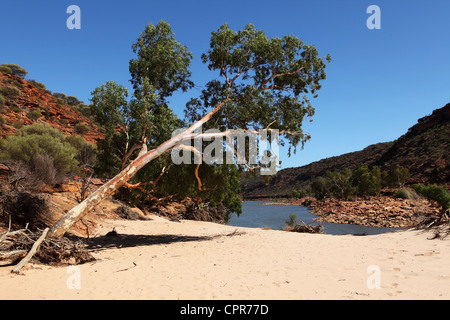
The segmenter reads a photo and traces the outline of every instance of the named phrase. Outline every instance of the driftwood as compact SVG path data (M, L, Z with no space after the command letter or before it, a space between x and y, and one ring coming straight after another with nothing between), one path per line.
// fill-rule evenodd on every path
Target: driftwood
M9 261L9 263L13 263L18 260L24 258L27 253L27 251L25 250L12 250L14 251L6 252L0 252L0 261Z
M0 244L0 265L7 265L15 264L25 257L29 253L33 262L41 263L49 265L75 265L95 260L86 248L86 244L81 239L64 237L57 240L46 238L42 240L43 235L41 231L32 231L28 229L20 229L22 230L11 231L4 235L0 236L3 240Z
M39 239L35 242L31 249L25 257L17 265L12 271L14 273L20 273L20 271L24 266L35 254L39 248L41 244L45 239L50 229L46 228L43 232Z
M313 225L307 224L300 219L297 219L302 223L300 224L296 224L292 227L287 228L286 230L289 231L303 233L324 233L322 225Z

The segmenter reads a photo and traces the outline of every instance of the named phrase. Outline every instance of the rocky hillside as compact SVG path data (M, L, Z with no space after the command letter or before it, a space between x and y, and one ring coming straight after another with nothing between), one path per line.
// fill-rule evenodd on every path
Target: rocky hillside
M82 135L86 141L94 143L103 138L103 134L99 130L95 123L83 114L79 106L74 104L70 105L66 99L54 95L41 84L34 81L23 80L22 78L0 72L0 136L5 137L9 135L14 134L17 129L24 125L28 125L35 122L40 123L46 123L62 131L68 135Z
M363 164L370 166L376 165L384 169L389 169L398 164L409 169L411 176L410 183L418 182L433 183L445 183L450 181L450 103L443 107L434 111L431 115L419 119L417 124L410 128L408 132L393 142L381 143L369 146L362 150L325 159L301 167L284 169L278 172L267 185L257 177L243 177L241 186L243 197L249 199L263 198L290 195L292 191L306 188L315 177L324 175L327 170L342 170L346 168L354 169Z

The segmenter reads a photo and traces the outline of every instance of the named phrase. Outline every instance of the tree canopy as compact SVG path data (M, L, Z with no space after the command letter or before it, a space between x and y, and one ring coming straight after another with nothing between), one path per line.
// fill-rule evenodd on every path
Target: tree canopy
M130 60L130 70L134 92L132 99L125 105L131 116L130 129L134 126L136 131L129 130L119 136L123 139L122 169L118 174L71 210L53 226L50 235L55 238L64 234L73 223L83 217L91 207L123 186L131 187L128 181L146 177L147 181L138 181L133 187L148 186L152 192L157 181L167 174L166 159L167 152L175 148L182 148L180 144L188 140L201 138L204 130L215 128L223 134L235 129L246 130L276 129L295 150L299 143L303 144L311 137L302 130L303 119L314 116L314 108L309 101L316 97L322 81L326 78L325 70L326 62L331 60L329 54L322 59L314 46L304 44L302 40L293 35L270 38L250 24L240 31L233 31L226 23L211 35L210 49L200 57L210 70L218 72L218 78L207 83L198 98L193 98L187 103L185 111L186 124L182 125L169 106L168 98L177 90L186 91L193 86L190 69L192 54L176 40L169 24L162 20L155 26L149 24L132 47L137 58ZM239 190L238 165L211 164L206 166L184 164L175 166L169 164L173 173L179 174L169 181L182 194L179 189L193 190L192 183L197 183L196 196L211 203L219 202L239 211L240 203L237 194ZM190 165L195 171L196 182L191 174L191 182L182 179ZM168 132L175 126L189 128L171 137L167 137ZM118 94L119 101L123 101L124 91L119 87L110 85ZM148 168L160 174L149 182ZM200 178L202 174L210 183L205 187ZM128 165L128 161L136 150L141 150ZM118 106L112 114L121 116L121 110ZM202 153L194 147L189 148L196 153ZM92 104L94 108L102 103L98 101ZM118 124L125 122L119 119Z
M305 117L312 117L315 111L310 102L310 97L317 97L317 92L321 87L320 82L326 78L325 69L325 61L331 61L329 54L324 58L320 57L317 50L314 46L304 44L302 40L293 35L285 36L281 38L268 38L262 30L257 30L253 25L249 24L241 31L232 31L228 25L224 24L216 31L212 33L209 50L202 55L202 61L207 64L209 69L217 71L220 77L207 83L199 98L191 99L186 108L186 116L191 122L195 122L212 109L224 104L212 122L217 126L227 128L254 129L277 128L295 149L298 143L303 144L311 137L302 131L302 124Z

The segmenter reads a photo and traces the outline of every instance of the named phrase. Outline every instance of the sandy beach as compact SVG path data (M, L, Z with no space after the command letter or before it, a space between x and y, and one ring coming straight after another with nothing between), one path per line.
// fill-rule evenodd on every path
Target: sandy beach
M190 221L172 222L155 216L151 221L106 220L95 232L97 236L92 245L93 254L97 261L75 267L52 267L30 263L23 270L23 275L10 274L12 267L0 267L0 299L234 299L450 299L450 240L427 240L432 234L418 231L407 231L371 236L338 236L315 234L303 234L280 231L231 227L212 223ZM114 226L119 235L115 237L104 237Z

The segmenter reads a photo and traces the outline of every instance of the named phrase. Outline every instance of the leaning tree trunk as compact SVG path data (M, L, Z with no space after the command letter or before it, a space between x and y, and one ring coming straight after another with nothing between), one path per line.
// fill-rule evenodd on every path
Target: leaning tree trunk
M116 176L103 185L83 201L69 211L54 224L48 233L48 237L58 238L63 236L71 227L75 223L84 217L84 216L104 199L113 194L137 173L141 168L154 159L157 158L167 151L172 149L194 131L199 128L213 116L226 102L228 98L219 105L202 119L193 125L184 132L176 136L165 142L155 149L149 151L141 154Z

